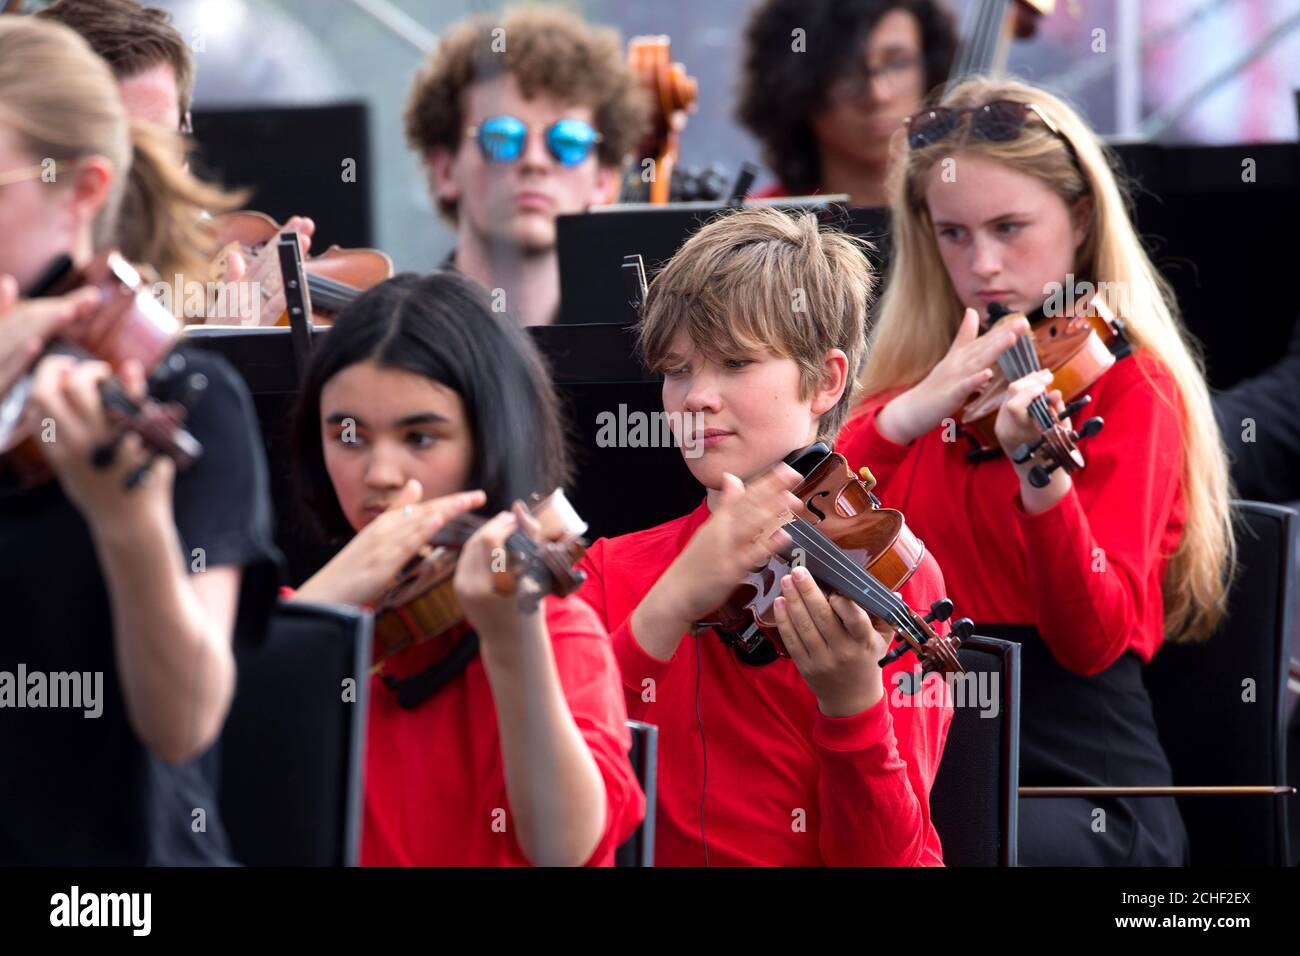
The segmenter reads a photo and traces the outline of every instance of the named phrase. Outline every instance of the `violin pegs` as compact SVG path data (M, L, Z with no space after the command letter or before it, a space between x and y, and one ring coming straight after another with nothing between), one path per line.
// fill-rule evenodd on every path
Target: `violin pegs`
M1057 421L1063 421L1068 418L1072 418L1084 407L1089 404L1092 400L1090 395L1084 395L1067 405L1059 416Z
M900 644L888 653L878 662L879 666L883 667L899 659L911 648L906 642Z
M975 626L970 618L964 617L958 619L952 623L950 629L960 640L964 641L970 638L974 634Z
M1025 442L1016 447L1011 454L1012 461L1018 464L1029 460L1035 450L1041 442L1031 446Z
M1029 472L1028 476L1031 486L1038 488L1046 487L1050 482L1050 473L1052 467L1045 467L1041 465L1034 465Z
M124 491L132 492L137 488L148 483L151 476L151 468L159 456L152 453L146 460L127 477L123 484Z
M1091 438L1101 431L1104 426L1104 421L1100 416L1096 416L1087 420L1079 431L1079 437Z
M953 611L954 607L953 602L947 598L943 598L933 602L930 608L930 612L922 619L928 623L947 620Z

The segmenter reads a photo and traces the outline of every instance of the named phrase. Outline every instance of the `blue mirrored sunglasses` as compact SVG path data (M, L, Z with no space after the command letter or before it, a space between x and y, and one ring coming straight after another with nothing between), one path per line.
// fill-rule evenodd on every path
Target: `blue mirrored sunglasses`
M476 139L484 157L488 162L505 163L516 161L522 155L528 134L528 126L518 118L507 114L486 119L480 125L467 130L468 135ZM594 146L602 140L602 136L589 124L581 120L565 118L557 121L545 129L544 138L549 152L561 164L567 166L578 165L589 156Z

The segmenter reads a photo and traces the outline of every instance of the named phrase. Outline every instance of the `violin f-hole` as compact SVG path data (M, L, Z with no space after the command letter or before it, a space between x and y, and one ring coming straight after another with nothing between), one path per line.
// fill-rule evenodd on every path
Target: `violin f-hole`
M814 502L819 498L828 496L832 493L826 490L822 490L811 496L805 503L805 507L816 517L819 522L826 519L826 514L817 507Z

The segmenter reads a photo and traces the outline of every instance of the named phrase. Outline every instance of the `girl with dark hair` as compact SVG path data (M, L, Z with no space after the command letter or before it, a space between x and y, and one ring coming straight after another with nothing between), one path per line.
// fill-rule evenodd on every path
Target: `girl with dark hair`
M644 802L627 758L630 742L617 667L602 625L584 601L548 597L531 613L493 588L494 557L521 525L532 535L532 519L517 503L533 492L550 492L567 478L568 460L557 405L543 363L525 333L491 308L477 286L452 272L400 275L366 292L345 309L314 354L303 385L293 428L295 474L302 500L328 538L346 545L292 599L370 605L391 586L411 557L451 519L472 510L490 518L465 544L455 569L454 590L466 620L446 636L409 646L386 659L371 681L362 862L367 865L605 865L643 816Z
M937 0L768 0L757 7L746 29L738 119L763 146L764 158L777 177L777 183L758 193L756 197L846 193L854 205L880 207L888 204L885 184L892 153L890 141L905 117L921 109L926 93L946 80L957 44L952 17Z

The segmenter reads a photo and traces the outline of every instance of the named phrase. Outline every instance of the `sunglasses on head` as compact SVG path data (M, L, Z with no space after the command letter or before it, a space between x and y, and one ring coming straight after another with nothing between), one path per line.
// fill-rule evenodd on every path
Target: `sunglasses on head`
M1005 100L996 100L982 105L960 109L940 107L920 112L905 119L909 148L918 149L948 140L967 121L969 135L974 139L993 142L1005 142L1014 140L1020 136L1030 116L1036 116L1049 131L1064 141L1073 154L1073 147L1057 126L1036 104Z
M529 134L529 126L519 118L507 114L486 119L480 125L467 130L468 135L476 139L484 157L488 162L507 163L518 160L522 154ZM574 166L583 162L603 137L589 124L579 119L563 118L545 128L544 139L549 152L561 165Z

